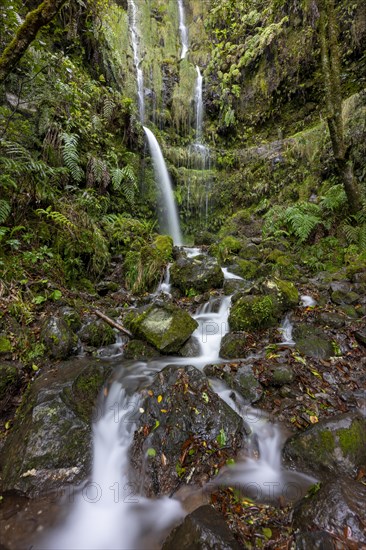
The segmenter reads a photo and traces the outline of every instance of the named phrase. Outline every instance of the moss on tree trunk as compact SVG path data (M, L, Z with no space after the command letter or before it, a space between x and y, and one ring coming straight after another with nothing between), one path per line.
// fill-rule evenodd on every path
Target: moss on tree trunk
M41 28L50 23L61 8L66 2L66 0L44 0L36 9L28 13L24 21L18 29L14 37L1 54L0 59L0 82L2 82L13 69L22 57L33 40L35 39L38 32Z
M361 192L358 183L354 176L353 168L353 164L349 156L349 151L345 141L344 132L344 125L342 115L341 67L339 44L338 38L339 34L335 10L334 0L318 0L319 14L319 31L321 51L321 64L324 83L324 87L328 126L334 155L340 177L346 193L350 209L354 214L362 207Z

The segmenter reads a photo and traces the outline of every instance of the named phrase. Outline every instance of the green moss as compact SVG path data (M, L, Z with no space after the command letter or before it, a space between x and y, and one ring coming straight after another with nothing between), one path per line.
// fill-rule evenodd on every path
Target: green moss
M259 263L254 261L244 260L241 259L237 261L239 268L239 273L244 279L248 279L250 280L255 279L256 276L258 272L259 267Z
M12 387L16 387L19 383L19 373L18 369L14 366L8 365L0 365L0 401L2 401L7 395Z
M153 243L153 244L159 252L163 260L167 261L171 259L172 255L173 247L173 241L171 237L166 235L160 235L158 236L157 236Z
M6 336L2 335L0 335L0 353L7 353L11 352L13 348L12 347L11 341Z
M245 296L236 301L231 308L229 318L229 323L231 330L237 331L246 330L253 330L257 328L264 328L275 325L277 322L279 317L280 311L274 297L268 295L266 296Z
M344 455L347 456L356 457L360 452L360 450L366 448L366 436L365 423L359 420L355 419L349 428L343 429L338 430L337 434L338 436L340 446Z

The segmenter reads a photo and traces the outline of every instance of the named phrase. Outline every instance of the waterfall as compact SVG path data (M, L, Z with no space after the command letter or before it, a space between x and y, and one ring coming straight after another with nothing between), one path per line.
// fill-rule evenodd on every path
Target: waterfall
M155 136L147 127L143 127L147 137L150 151L152 157L156 180L159 185L163 210L163 215L161 221L161 228L165 230L173 239L175 245L183 245L177 209L173 194L171 182L164 158L162 152Z
M197 78L195 92L196 117L196 143L201 143L202 139L203 115L203 78L199 67L196 65Z
M145 113L144 85L143 70L142 72L141 65L142 60L141 58L139 48L139 37L137 21L137 7L134 0L129 0L131 8L131 33L134 64L136 70L137 84L138 100L139 114L141 123L144 123Z
M185 23L185 16L184 9L183 0L178 0L179 20L179 28L181 37L182 47L181 55L181 59L185 58L188 51L189 42L188 41L188 31L187 27Z

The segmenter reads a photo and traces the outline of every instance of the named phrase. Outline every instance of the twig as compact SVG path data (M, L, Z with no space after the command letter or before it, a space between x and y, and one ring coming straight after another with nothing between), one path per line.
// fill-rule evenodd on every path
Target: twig
M121 325L98 310L95 310L95 314L111 326L122 332L130 337L132 337L133 336L131 332L130 332Z

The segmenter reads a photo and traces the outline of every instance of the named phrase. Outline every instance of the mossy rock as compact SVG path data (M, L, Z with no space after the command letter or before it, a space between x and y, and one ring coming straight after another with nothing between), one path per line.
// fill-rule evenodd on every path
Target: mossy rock
M257 259L261 258L262 254L260 249L259 246L258 246L253 243L248 243L247 246L242 249L239 254L239 257L243 259L250 260Z
M153 245L158 251L161 258L166 261L170 260L172 258L173 246L173 241L171 237L167 235L158 235L155 240L154 239Z
M260 275L260 266L259 262L247 260L237 259L238 269L236 273L245 279L250 280L254 279Z
M297 468L316 475L347 475L353 478L357 473L358 469L366 465L366 418L357 413L348 413L324 420L301 433L291 437L285 444L283 454L286 461Z
M41 374L25 393L20 406L12 429L1 452L2 481L3 491L20 491L29 496L34 496L43 492L48 492L69 483L77 483L84 479L90 465L90 449L91 431L90 426L80 418L62 397L65 388L70 387L87 364L80 359L64 363L50 375L49 373ZM90 368L90 360L87 365Z
M308 324L303 323L295 326L293 333L293 337L296 343L296 349L304 355L317 359L325 360L334 355L333 345L325 333L318 328Z
M80 340L90 346L98 348L110 345L116 342L116 334L113 329L109 325L102 321L96 320L97 321L92 321L87 324L80 330L79 334Z
M7 354L12 352L13 348L12 344L10 340L6 335L2 334L0 336L0 355L3 354Z
M256 329L265 328L276 325L281 316L282 310L275 296L269 296L249 295L241 297L232 305L229 316L229 323L231 331L251 331Z
M230 332L223 337L221 341L220 353L220 357L226 359L243 358L247 352L247 348L246 344L247 340L246 333L244 332Z
M238 254L243 247L243 242L233 236L229 235L221 240L210 247L209 252L211 254L218 259L220 263L226 263L234 256Z
M136 339L132 339L125 345L124 350L124 356L126 359L141 360L155 357L159 354L156 349L144 341Z
M167 353L176 353L188 339L197 327L198 323L185 311L172 304L164 303L159 304L153 304L141 312L133 311L126 316L125 323L136 337L147 341L160 351Z
M299 302L299 294L295 286L292 282L279 279L280 278L275 278L271 279L268 279L262 283L262 291L264 294L274 296L278 302L283 311L286 311L297 306Z
M77 416L85 422L91 423L94 411L94 418L97 418L95 407L101 389L111 372L113 368L92 364L84 369L74 380L71 387L66 387L63 391L62 397L66 404L74 411Z
M52 316L45 321L41 330L40 340L44 345L46 354L52 358L61 360L67 358L76 352L77 348L77 337L63 318Z
M193 291L203 293L215 288L222 288L224 280L222 271L216 259L208 256L201 255L193 258L180 257L177 261L172 264L170 272L172 285L180 290L186 295Z
M360 296L357 293L353 291L349 291L347 292L340 289L331 293L331 298L332 302L338 305L351 305L356 303L360 300Z
M292 369L288 366L282 366L274 367L270 381L272 386L281 387L292 383L295 377Z

